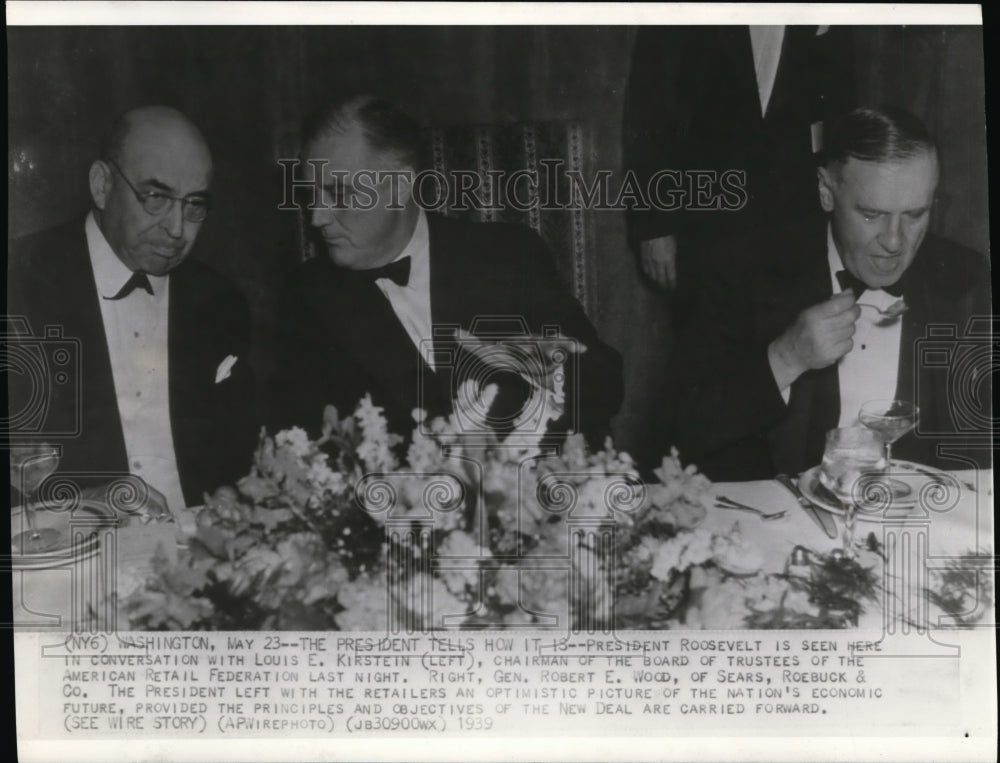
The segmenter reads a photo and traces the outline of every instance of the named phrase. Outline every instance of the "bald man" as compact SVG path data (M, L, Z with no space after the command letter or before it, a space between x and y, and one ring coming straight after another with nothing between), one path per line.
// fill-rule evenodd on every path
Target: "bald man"
M60 368L49 352L45 379L33 381L11 370L10 413L25 412L19 421L12 420L12 441L29 434L62 447L61 472L74 474L85 487L127 472L143 478L170 511L202 503L202 494L248 471L254 439L252 415L253 383L248 362L249 327L247 303L236 287L189 255L211 207L212 158L204 136L187 117L170 107L150 106L133 110L118 118L88 176L93 207L86 217L11 243L8 271L8 334L30 328L34 335L20 340L25 350L46 353L46 326L59 327L63 342L70 339L70 363Z

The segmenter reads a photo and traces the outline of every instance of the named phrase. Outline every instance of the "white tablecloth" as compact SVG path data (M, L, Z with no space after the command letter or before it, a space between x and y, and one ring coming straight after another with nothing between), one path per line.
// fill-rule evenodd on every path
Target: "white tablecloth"
M68 629L70 622L78 622L97 589L107 589L149 571L155 550L161 546L169 555L176 552L178 540L184 536L178 523L142 523L135 521L108 536L101 554L74 563L77 581L90 581L74 603L73 596L74 561L47 570L14 570L14 625L31 629ZM784 487L773 481L738 483L716 483L713 492L767 511L786 510L784 518L766 521L745 511L711 508L702 526L712 530L726 531L738 520L743 538L763 553L762 572L781 572L797 544L822 553L842 546L841 536L831 540ZM963 486L952 508L940 512L930 511L924 520L915 515L913 521L867 521L859 518L855 532L860 539L872 532L883 544L891 533L916 532L927 537L926 567L944 566L950 558L973 551L992 551L993 523L992 472L954 472L960 483L975 484L975 491ZM862 627L876 627L882 619L881 606L873 606L862 622ZM190 511L184 519L190 532L193 515ZM84 575L81 565L89 565ZM843 525L838 519L838 533Z
M958 480L958 493L944 493L941 506L918 506L908 511L892 511L891 517L859 515L855 528L855 538L862 541L872 532L890 557L884 565L873 555L867 555L863 561L876 567L882 587L881 601L868 605L859 625L862 630L882 628L884 615L895 617L905 616L910 622L927 623L932 627L948 621L940 619L942 613L929 606L923 592L931 570L944 568L962 554L992 554L994 521L992 472L970 470L950 473ZM786 488L774 481L715 483L713 493L769 512L785 510L785 517L765 520L743 510L711 508L702 526L723 532L738 520L743 538L763 553L762 572L781 572L797 544L820 553L843 547L843 519L836 517L838 537L830 539ZM992 565L986 564L986 574L992 574ZM918 537L927 540L924 548Z
M704 525L721 530L738 520L745 537L764 551L766 571L781 571L786 559L797 544L822 552L842 547L842 538L830 539L797 502L788 490L775 481L735 483L716 483L712 488L714 493L769 512L783 510L787 512L782 519L764 520L744 511L716 508L710 510ZM961 485L954 507L946 511L926 511L931 557L950 556L992 547L993 522L992 471L969 471L950 473L961 483L977 486L975 492ZM884 520L880 517L867 518L860 514L855 526L855 537L862 537L873 531L880 542L887 528L897 526L902 520ZM922 512L914 511L912 524L921 524ZM843 521L837 517L838 533L843 531Z

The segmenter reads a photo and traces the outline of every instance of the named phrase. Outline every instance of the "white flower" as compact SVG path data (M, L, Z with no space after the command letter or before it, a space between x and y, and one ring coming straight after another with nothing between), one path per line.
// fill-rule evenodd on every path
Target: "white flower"
M499 390L497 384L488 384L484 387L480 387L476 380L466 379L459 386L454 401L454 413L449 417L450 431L467 431L471 428L481 431L488 431L487 417Z
M375 576L363 575L350 582L345 583L338 588L337 596L339 603L344 607L344 611L336 615L337 626L346 631L375 631L387 628L389 605L385 581Z
M327 454L317 454L310 464L306 477L307 481L312 489L322 492L328 490L336 494L342 492L347 486L343 474L330 468L327 462Z
M452 595L445 583L439 579L431 579L431 595L433 612L429 613L433 619L426 625L439 625L443 624L445 616L463 615L468 613L469 607L461 599ZM424 578L424 573L418 573L414 578L414 583L420 586L417 590L425 589L425 583L419 579Z
M272 572L284 563L284 558L272 549L255 547L248 550L244 556L240 559L240 566L250 574L262 573L267 574Z
M608 487L614 480L603 476L593 475L578 488L579 494L578 502L572 513L574 518L590 517L603 518L611 518L611 511L608 498Z
M483 465L483 491L489 495L501 497L511 495L516 496L519 488L519 477L516 464L511 465L488 458Z
M458 596L464 596L467 590L477 590L480 577L477 558L486 558L491 556L489 551L478 546L472 537L462 531L450 532L439 547L437 553L438 557L465 558L469 568L442 570L440 576L449 591Z
M420 473L435 471L440 460L440 445L432 438L415 431L407 456L407 462L413 471Z
M136 593L143 590L146 585L146 580L144 576L140 571L130 568L126 568L119 572L117 579L117 588L115 592L121 601Z
M713 536L712 546L713 558L720 567L734 574L740 574L752 572L760 569L764 561L762 551L755 545L747 542L743 537L739 522L735 522L728 533L721 533Z
M312 447L307 434L304 430L298 427L294 427L290 429L278 432L275 436L275 441L278 447L286 448L299 458L304 459L310 454Z
M482 557L487 558L491 556L489 550L479 546L469 534L464 532L457 531L449 533L442 543L439 548L439 554L444 556L461 557Z
M736 629L744 625L744 620L748 612L745 602L747 598L746 593L741 585L735 581L730 580L724 583L716 581L716 584L703 588L700 605L701 627L711 629Z
M664 543L656 551L651 572L652 576L660 580L670 581L672 571L682 572L692 565L702 564L711 559L713 554L712 541L712 535L703 528L692 532L682 532Z
M359 403L354 415L361 428L363 437L357 449L357 454L369 472L383 472L395 470L397 464L390 448L402 439L388 433L386 420L382 414L383 408L372 405L371 396L367 394Z

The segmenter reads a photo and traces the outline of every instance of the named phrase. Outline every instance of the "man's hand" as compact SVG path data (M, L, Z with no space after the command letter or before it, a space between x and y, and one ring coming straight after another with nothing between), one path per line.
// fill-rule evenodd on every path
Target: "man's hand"
M768 346L768 359L777 384L782 391L807 370L824 368L836 362L852 349L856 322L861 310L855 305L856 299L851 290L847 290L822 303L809 307L798 315L794 323Z
M676 236L671 235L640 242L640 261L642 269L646 276L662 288L673 290L676 286L677 280L677 240Z
M555 374L561 370L572 354L583 354L588 348L577 340L560 336L554 337L535 337L517 338L516 342L510 343L502 339L494 340L479 338L460 328L455 335L462 343L464 350L474 356L485 365L517 373L534 388L551 392L556 389ZM540 351L540 356L524 351L532 342ZM540 367L534 362L540 359L543 363Z

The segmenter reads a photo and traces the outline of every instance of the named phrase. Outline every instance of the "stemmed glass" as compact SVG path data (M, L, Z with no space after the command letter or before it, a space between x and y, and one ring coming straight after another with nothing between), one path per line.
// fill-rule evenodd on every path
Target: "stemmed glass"
M910 402L899 400L875 400L864 403L859 413L859 422L875 432L884 444L887 467L891 468L891 445L901 437L916 426L919 412L917 406Z
M859 422L875 432L884 445L887 473L892 471L891 448L892 444L917 425L919 410L914 404L906 401L885 399L868 401L862 405L859 414ZM895 496L907 489L906 485L890 478L889 483Z
M845 553L854 557L854 530L858 508L855 498L861 478L868 474L882 472L885 467L884 452L881 442L873 431L860 427L831 429L827 432L823 459L819 476L819 482L840 501L845 510L843 543Z
M46 444L24 446L13 446L10 450L10 474L11 484L19 486L23 496L22 509L29 530L12 537L12 549L22 554L40 553L60 546L64 539L63 533L53 528L37 528L34 513L37 507L33 505L37 490L41 483L58 468L60 458L58 449Z

